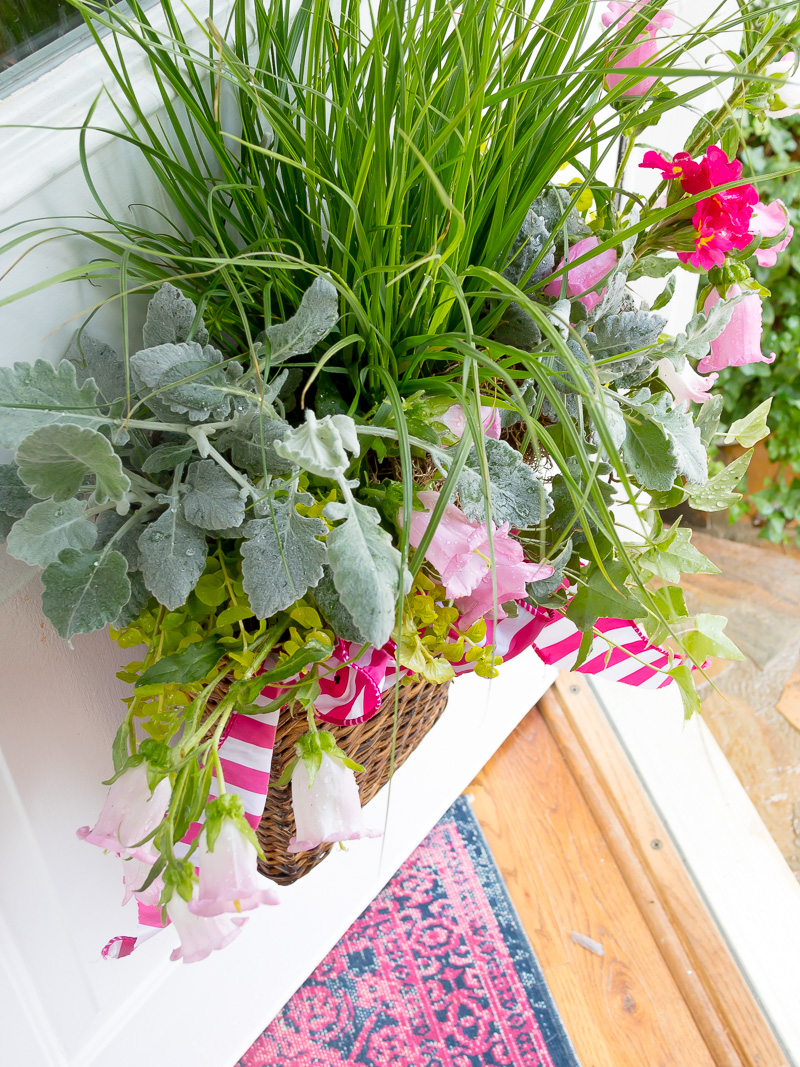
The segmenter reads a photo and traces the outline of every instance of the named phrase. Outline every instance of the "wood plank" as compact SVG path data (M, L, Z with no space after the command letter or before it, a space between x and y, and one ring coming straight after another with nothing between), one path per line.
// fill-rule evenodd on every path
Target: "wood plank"
M550 693L540 703L549 726L558 740L605 835L648 924L717 1064L744 1065L748 1067L784 1067L786 1058L652 804L584 676L562 674L554 686L558 701Z
M539 710L534 708L470 786L477 814L541 964L567 1030L584 1067L710 1067L715 1063L634 899L617 862ZM606 954L597 956L571 941L572 930L602 943Z

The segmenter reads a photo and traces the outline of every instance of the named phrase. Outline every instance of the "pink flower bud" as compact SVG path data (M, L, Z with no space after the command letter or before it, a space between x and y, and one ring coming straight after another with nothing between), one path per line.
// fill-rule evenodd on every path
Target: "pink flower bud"
M698 370L703 373L758 362L772 363L776 357L774 353L767 357L762 354L761 347L762 321L762 307L760 298L754 293L749 293L734 308L730 321L721 334L711 344L711 352L698 363ZM715 288L706 300L704 309L706 313L722 298ZM734 284L727 289L727 297L739 296L743 290Z
M607 250L587 261L567 271L567 297L578 298L590 312L600 301L605 289L600 292L592 291L614 268L617 262L617 253L613 250ZM579 241L569 249L567 257L568 264L585 255L597 247L600 243L596 237L589 237ZM561 293L563 275L559 275L544 288L544 294L559 297ZM563 259L558 266L558 271L563 268Z
M628 75L626 71L649 64L657 57L659 50L657 36L659 29L669 29L673 25L675 14L669 9L663 9L655 14L642 33L637 36L634 42L636 46L614 62L614 68L624 73L606 75L606 83L611 90ZM602 18L603 25L620 30L629 23L638 9L644 5L644 0L621 0L611 0ZM658 79L654 76L645 78L623 92L622 97L646 96Z
M257 849L231 818L224 817L212 851L207 846L207 829L203 830L198 855L199 888L197 898L189 902L189 909L193 914L209 917L227 913L238 913L255 908L262 904L279 904L279 898L272 883L257 872Z
M171 953L170 960L175 961L182 958L185 963L192 963L207 958L212 951L224 948L238 936L243 925L248 921L246 917L220 915L209 918L196 915L190 909L188 904L175 892L166 906L168 915L179 936L181 944Z
M713 373L705 377L697 373L688 362L679 373L667 357L658 361L658 375L671 391L677 404L684 404L684 409L688 409L689 402L704 403L709 399L709 391L717 380L719 374Z
M147 862L152 862L153 849L149 844L136 848L137 844L149 835L161 822L169 804L171 789L168 777L162 778L151 793L147 775L147 764L141 763L124 771L110 787L102 811L94 828L82 827L76 832L79 838L104 849Z
M380 836L380 831L365 828L355 774L341 760L323 751L321 755L321 763L311 786L305 762L299 758L292 775L292 801L297 834L289 843L288 852L295 853L315 848L322 843L337 842Z
M768 205L759 200L754 206L750 224L750 231L754 234L759 234L767 238L777 237L786 227L788 222L788 210L782 200L778 199ZM784 238L778 243L769 248L759 248L755 253L758 264L763 267L770 267L775 265L777 261L777 254L785 249L791 240L794 232L793 227L789 226Z
M157 858L157 853L153 849L149 862L139 859L127 859L123 861L123 876L124 894L122 904L126 905L133 897L144 906L155 907L159 904L163 887L163 880L161 875L157 876L144 892L139 891L149 875Z
M466 416L462 406L454 403L444 414L438 416L437 420L445 425L455 437L461 438L466 428ZM481 419L485 435L490 438L499 439L501 430L500 411L497 407L481 406Z

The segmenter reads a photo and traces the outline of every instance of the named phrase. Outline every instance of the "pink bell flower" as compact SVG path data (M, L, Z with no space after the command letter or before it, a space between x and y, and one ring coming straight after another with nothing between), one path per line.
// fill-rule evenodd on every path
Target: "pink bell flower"
M256 908L262 904L274 905L279 903L279 898L272 883L257 872L257 850L231 818L224 817L212 849L208 848L207 829L203 829L197 860L199 883L197 898L189 902L189 910L196 915L211 917L227 913L238 913Z
M586 291L596 287L614 268L617 262L617 253L613 250L606 250L588 261L568 270L566 292L568 297L579 298L589 312L601 301L605 288L599 293ZM599 244L598 238L592 236L579 241L568 250L567 263L571 263L596 248ZM558 297L561 293L563 275L560 275L543 288L546 295ZM564 266L563 259L558 266L558 271Z
M698 370L702 373L758 362L772 363L776 357L774 352L768 358L761 353L762 307L760 298L754 293L750 293L734 307L731 319L720 336L711 342L711 351L698 363ZM706 313L721 299L717 290L713 290L706 301L704 309ZM732 285L727 290L728 297L740 295L742 291L738 285Z
M697 373L688 362L679 373L668 358L664 358L657 362L658 375L672 393L675 399L676 405L682 405L686 411L690 402L705 403L709 398L709 391L713 386L719 376L716 372L704 377Z
M451 406L444 414L438 416L437 420L445 425L455 437L461 438L466 428L466 417L463 407L456 403ZM486 436L495 439L500 439L501 423L500 409L482 405L480 409L482 425Z
M180 946L171 953L170 960L175 961L182 959L186 963L192 963L207 958L213 951L225 948L229 944L239 935L242 926L249 920L245 917L223 914L212 917L204 917L193 913L185 900L176 891L166 906L168 915L180 938Z
M459 625L464 629L495 610L489 537L485 524L473 523L454 505L448 504L426 552L426 557L440 574L447 596L453 599L462 616ZM492 535L495 564L494 570L497 593L497 611L499 620L506 617L501 604L526 596L526 583L552 576L552 565L531 563L525 560L522 545L511 536L509 523L498 528L492 523ZM414 548L420 543L430 520L430 515L440 494L429 491L419 493L419 500L428 510L424 512L414 511L411 518L410 541Z
M157 858L157 853L153 850L149 861L132 858L123 861L123 879L124 893L122 905L126 905L133 898L144 906L155 907L159 904L164 883L161 875L157 876L145 891L139 891L149 875Z
M620 74L611 74L606 76L606 84L612 89L627 76L626 70L646 65L655 59L659 51L658 30L672 28L676 14L670 9L663 9L655 13L643 32L637 36L634 42L636 46L613 64L615 69L624 71ZM626 26L646 0L611 0L602 16L602 22L605 27L613 26L619 30ZM645 78L623 92L622 97L634 97L646 95L659 78L654 76Z
M364 824L358 788L353 770L346 766L341 760L323 750L320 765L311 785L304 759L299 759L291 776L292 802L297 834L290 840L287 852L296 853L315 848L324 843L341 842L382 835L380 831L367 828Z
M786 227L788 222L788 211L783 201L778 199L768 205L759 200L754 207L750 224L751 232L769 238L777 237ZM769 248L759 248L755 253L758 264L763 267L770 267L775 265L777 261L777 255L787 247L793 236L794 228L790 225L784 238L778 243Z
M147 765L143 762L124 771L110 787L102 810L94 828L85 826L78 829L77 834L79 838L104 849L147 862L152 862L152 848L149 843L139 847L135 847L157 827L165 815L171 795L171 787L168 777L162 778L151 792L148 780Z

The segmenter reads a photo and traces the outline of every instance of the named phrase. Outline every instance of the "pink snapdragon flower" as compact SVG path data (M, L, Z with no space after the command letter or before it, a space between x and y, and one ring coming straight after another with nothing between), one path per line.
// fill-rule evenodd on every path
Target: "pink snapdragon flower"
M647 65L655 59L659 50L658 31L670 29L674 23L675 13L670 9L663 9L654 15L642 33L635 38L635 47L613 63L614 68L624 73L606 75L606 84L612 89L627 76L626 70ZM619 30L626 26L644 4L645 0L610 0L606 11L602 16L603 25L608 28L613 25ZM654 76L645 78L623 92L622 97L634 97L646 95L659 78Z
M175 961L182 959L186 963L192 963L207 958L213 951L224 948L238 936L243 925L249 920L245 917L223 914L212 917L205 917L195 914L185 900L176 891L166 906L168 915L180 938L180 946L171 953L170 960Z
M614 268L617 262L617 254L613 249L602 252L588 261L568 270L566 292L568 297L578 297L589 312L601 301L605 288L599 293L586 291L596 287ZM571 263L599 246L599 240L593 236L579 241L568 250L567 264ZM564 275L560 275L543 288L546 295L560 297ZM564 264L563 258L556 269L561 270Z
M485 524L473 523L454 505L448 504L426 553L426 557L440 574L448 597L453 598L462 617L458 625L465 629L494 610L494 602L489 537ZM525 560L522 545L510 535L510 525L506 523L498 528L492 525L498 619L507 617L501 604L526 596L526 583L552 576L552 565L530 563ZM428 510L424 512L414 511L411 518L410 541L415 548L422 539L439 496L437 492L428 491L419 493L419 499Z
M146 906L155 907L159 904L164 883L161 875L157 876L148 888L141 893L140 888L148 877L157 858L157 853L152 849L150 861L138 859L127 859L123 861L123 880L124 894L122 903L123 907L134 897L138 903Z
M786 228L788 221L788 210L782 199L777 199L768 205L759 200L754 207L750 224L751 232L770 238L776 237ZM777 255L787 247L795 232L790 224L785 237L778 243L769 248L759 248L755 253L758 264L763 267L770 267L775 265L777 261Z
M143 762L124 771L110 787L102 810L94 828L85 826L78 829L77 834L79 838L104 849L145 862L152 862L153 849L149 844L139 847L134 847L157 827L165 815L171 795L171 787L168 777L162 778L151 792L148 780L147 765Z
M342 760L323 750L320 764L312 784L304 760L299 759L291 776L292 802L297 834L290 840L287 851L295 853L315 848L323 843L340 842L381 835L380 831L367 828L364 823L358 788L353 770L347 767Z
M688 362L680 372L676 370L670 359L666 357L658 361L657 365L659 377L667 386L672 393L677 405L682 405L686 411L690 402L705 403L709 398L709 392L718 378L718 374L714 373L704 377L696 372Z
M750 293L734 307L731 319L720 336L711 342L711 351L698 363L698 370L702 373L758 362L772 363L776 357L774 352L768 358L761 353L762 307L760 298L754 293ZM722 298L714 289L707 299L704 308L706 314ZM727 297L739 296L743 290L734 284L727 289Z
M198 897L189 902L189 909L193 914L208 917L251 910L262 904L274 905L280 902L272 882L257 872L257 850L231 817L223 817L213 848L209 849L207 827L203 828L197 861L199 881Z
M437 420L445 425L455 437L461 438L466 428L466 415L462 406L456 403L451 406L444 414L438 416ZM501 423L500 409L482 405L480 409L481 415L481 420L485 435L490 438L500 439Z

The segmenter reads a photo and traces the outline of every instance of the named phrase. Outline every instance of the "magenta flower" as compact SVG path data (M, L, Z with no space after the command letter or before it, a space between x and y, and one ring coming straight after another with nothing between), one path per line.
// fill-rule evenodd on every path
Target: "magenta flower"
M437 420L445 425L455 437L461 438L466 428L466 416L462 406L456 403L451 406L443 415L438 416ZM490 438L499 439L501 430L500 409L482 405L480 409L482 423L485 435Z
M224 948L235 939L248 919L243 917L224 914L212 917L205 917L194 914L184 899L176 891L166 906L168 915L180 938L181 945L171 953L170 960L175 961L182 959L186 963L197 962L209 956L212 951Z
M786 228L788 221L788 211L783 201L779 199L767 205L759 200L754 207L750 224L751 232L767 238L775 238ZM759 248L755 253L758 264L763 267L770 267L775 265L777 261L777 254L785 249L791 240L794 232L793 227L789 225L785 237L778 243L769 248Z
M666 357L657 362L659 376L672 393L675 399L676 405L683 405L686 411L690 402L705 403L709 398L709 392L718 378L718 374L712 373L705 377L697 373L687 361L682 371L677 371L671 361Z
M727 367L735 367L757 362L772 363L776 357L774 352L768 358L762 354L761 347L762 321L762 307L760 298L754 293L750 293L734 307L731 319L720 336L711 342L711 352L698 363L698 370L702 373L721 370ZM704 304L706 314L720 299L719 293L714 289ZM740 295L742 291L739 286L734 285L728 288L727 293L728 297Z
M279 898L272 883L257 872L257 850L232 817L223 817L212 849L208 845L208 827L203 828L198 855L199 888L196 899L189 902L189 909L193 914L208 917L251 910L262 904L279 904Z
M126 905L133 897L142 905L154 907L159 904L164 883L161 875L157 876L148 888L142 892L138 891L149 875L157 858L157 853L152 849L149 861L132 858L123 861L123 878L124 894L122 904Z
M593 291L598 285L614 268L617 262L617 253L613 250L607 250L587 261L567 271L567 296L579 298L589 312L601 301L605 288L599 293ZM569 249L567 259L568 265L599 246L598 238L592 236L579 241ZM559 297L561 293L563 274L546 285L543 292L547 295ZM560 271L564 264L562 259L557 268Z
M124 771L110 787L102 810L94 828L83 826L76 832L79 838L104 849L145 862L152 862L153 849L149 844L139 847L135 847L156 828L163 818L169 804L171 789L168 777L162 778L151 792L148 780L147 764L143 762Z
M614 68L624 73L606 75L606 84L612 89L627 76L626 70L647 65L655 59L659 50L657 35L660 29L670 29L674 22L675 14L668 8L655 13L643 32L636 37L634 42L636 46L613 64ZM610 0L606 11L602 17L603 25L607 27L614 25L616 29L621 29L629 23L636 13L644 4L645 0ZM646 96L658 79L658 77L647 77L623 92L622 97Z
M440 574L447 596L453 599L462 616L459 625L463 628L494 611L494 602L489 537L485 524L472 523L456 506L448 504L426 553L426 557ZM521 544L510 535L509 523L498 528L492 525L498 619L507 617L501 604L526 596L526 583L543 579L552 576L553 569L551 565L526 562ZM411 518L410 541L415 548L423 537L439 494L431 491L419 493L419 500L429 509L424 512L414 511Z
M297 834L290 840L287 851L295 853L315 848L323 843L348 841L368 837L377 837L382 832L365 827L358 789L353 770L347 767L342 760L323 750L320 764L311 785L305 761L299 758L292 774L292 802Z

